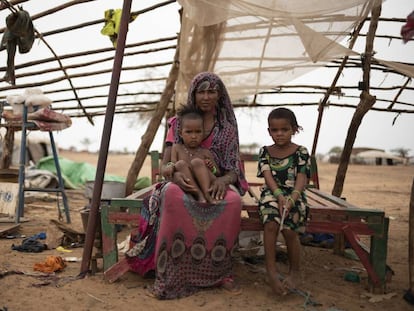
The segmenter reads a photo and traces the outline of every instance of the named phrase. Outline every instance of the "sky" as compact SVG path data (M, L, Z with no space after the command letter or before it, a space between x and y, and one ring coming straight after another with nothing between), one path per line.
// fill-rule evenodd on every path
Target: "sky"
M401 114L393 126L395 114L382 112L370 111L363 120L358 132L354 147L366 147L382 149L389 151L398 148L410 149L410 155L414 155L414 114ZM173 35L179 31L179 24L176 16L178 5L174 4L158 10L156 18L150 14L144 14L130 24L127 36L127 44L129 36L139 37L141 41L166 36ZM96 151L100 148L104 117L94 118L95 126L91 125L85 118L73 118L71 127L60 132L55 132L54 137L58 147L63 148L73 147L79 150L86 149L90 151ZM325 110L321 126L316 153L327 154L331 148L338 146L343 147L354 109L331 107ZM261 146L273 144L267 132L267 125L265 121L271 108L256 108L254 109L236 109L236 116L239 124L240 144L245 145L255 143ZM137 121L135 116L116 115L113 122L110 146L110 151L122 151L135 152L139 147L141 140L141 136L145 133L147 122L142 120ZM310 151L314 140L316 124L318 115L317 106L305 107L289 107L294 111L303 130L293 138L293 142L306 146ZM389 44L394 45L394 49L387 48L382 51L381 47L375 47L378 57L386 60L397 59L407 62L414 63L414 40L406 44L394 41ZM383 3L382 16L397 17L406 17L414 8L414 2L410 0L388 0ZM328 86L333 76L328 76L320 69L307 74L290 83L299 84L303 81L316 81L326 79ZM50 41L60 54L70 53L78 48L82 41L68 43ZM34 13L43 11L46 6L43 1L31 1L23 6ZM161 150L164 130L162 125L150 149ZM140 10L160 1L133 1L132 11ZM378 29L377 33L399 36L400 28L395 27L391 29ZM41 31L46 31L48 27L41 19L34 26ZM97 35L92 38L83 38L83 40L97 40L97 44L109 39ZM111 1L112 8L122 8L123 0ZM77 14L91 20L97 17L88 17L88 10L80 10ZM106 1L96 1L103 12L108 6ZM56 22L62 23L62 16L56 16ZM280 97L271 100L285 102ZM360 76L345 78L360 79ZM87 145L82 143L87 140L91 143ZM301 97L297 95L297 101L301 102ZM54 1L58 4L66 1ZM38 49L35 53L41 53ZM158 31L159 35L153 34ZM76 24L72 22L67 24Z

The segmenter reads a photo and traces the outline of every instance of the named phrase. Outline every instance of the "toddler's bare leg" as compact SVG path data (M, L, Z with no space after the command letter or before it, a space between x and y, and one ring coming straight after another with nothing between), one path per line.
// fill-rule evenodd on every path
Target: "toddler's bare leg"
M201 202L206 202L205 198L193 175L193 173L188 163L184 161L180 160L175 163L175 170L181 172L189 179L189 183L194 186L196 190L190 193L192 194Z
M210 187L211 183L211 175L212 175L208 168L205 164L204 160L199 158L196 158L191 160L191 168L192 170L205 199L208 203L217 203L213 199L208 191Z

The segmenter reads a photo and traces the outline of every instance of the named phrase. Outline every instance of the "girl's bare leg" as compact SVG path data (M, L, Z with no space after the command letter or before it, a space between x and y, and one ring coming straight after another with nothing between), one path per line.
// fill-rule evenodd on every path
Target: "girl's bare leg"
M295 289L301 281L300 270L300 257L301 253L300 244L299 238L297 233L291 230L286 229L282 231L286 243L288 255L289 263L289 273L283 282L283 285L288 289Z
M286 291L280 279L277 271L276 262L276 247L277 237L279 229L279 224L273 221L265 224L264 227L264 240L265 260L266 268L268 276L270 286L273 292L277 295L285 295Z

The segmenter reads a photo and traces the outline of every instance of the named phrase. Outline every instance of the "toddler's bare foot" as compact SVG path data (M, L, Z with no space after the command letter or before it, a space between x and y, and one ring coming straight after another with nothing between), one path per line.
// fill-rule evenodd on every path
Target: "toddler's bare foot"
M211 204L217 204L218 202L218 201L212 198L210 194L206 194L205 197L207 202Z
M275 276L269 276L268 281L271 288L273 292L277 295L281 295L283 296L287 294L287 292L284 286L284 285L279 278L278 275L273 275Z
M200 203L206 203L208 202L204 196L202 192L197 192L197 201Z

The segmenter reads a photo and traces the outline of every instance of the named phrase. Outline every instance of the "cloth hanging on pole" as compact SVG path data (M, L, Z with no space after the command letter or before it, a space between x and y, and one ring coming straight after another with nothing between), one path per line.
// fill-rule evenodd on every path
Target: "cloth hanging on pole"
M6 48L8 56L6 73L4 77L5 81L15 86L15 73L14 60L17 48L18 47L21 54L27 53L31 50L35 37L34 27L29 13L20 7L19 10L8 15L6 19L6 29L3 35L1 43L1 48Z
M105 24L101 31L101 34L109 36L110 39L114 47L115 48L116 48L118 33L119 33L122 10L120 9L109 9L105 11L104 16L105 20ZM131 13L129 21L129 23L135 20L138 15L137 13Z

